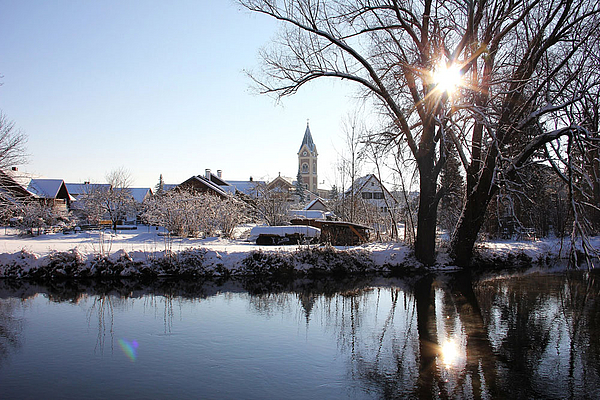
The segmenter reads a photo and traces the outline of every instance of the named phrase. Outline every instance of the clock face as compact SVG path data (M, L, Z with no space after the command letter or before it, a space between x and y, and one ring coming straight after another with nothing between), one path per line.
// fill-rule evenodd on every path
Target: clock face
M303 156L306 156L307 154L307 153L305 150L303 153Z

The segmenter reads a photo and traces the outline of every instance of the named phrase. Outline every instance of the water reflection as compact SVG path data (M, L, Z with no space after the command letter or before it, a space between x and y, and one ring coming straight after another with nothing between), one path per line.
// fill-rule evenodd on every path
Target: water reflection
M22 345L22 306L41 293L52 303L76 305L85 310L87 323L97 334L95 351L103 352L109 340L112 354L115 344L148 380L160 382L153 370L145 370L137 352L143 337L146 360L156 356L161 369L172 370L170 379L186 393L186 385L200 384L184 379L187 369L194 372L195 381L206 379L199 394L215 398L233 396L277 398L311 397L348 398L600 398L600 305L598 301L600 291L595 272L558 274L544 273L478 276L461 273L423 276L403 279L357 278L344 281L322 280L301 280L285 282L246 281L208 282L153 282L151 286L133 282L94 283L90 285L72 283L49 287L0 287L0 292L12 294L0 299L0 358L16 357L14 349ZM159 347L168 345L181 365L162 362ZM161 326L162 338L148 336L155 327L146 323L149 316ZM209 367L200 366L197 360L208 360ZM245 376L231 375L234 369Z

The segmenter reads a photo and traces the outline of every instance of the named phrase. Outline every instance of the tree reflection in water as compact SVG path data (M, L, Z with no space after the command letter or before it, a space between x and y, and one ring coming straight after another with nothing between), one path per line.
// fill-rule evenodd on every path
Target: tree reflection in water
M48 289L47 297L53 301L82 302L87 305L88 322L92 327L97 318L98 338L97 347L103 350L105 337L110 337L112 347L115 312L133 308L136 299L142 299L144 309L154 310L155 317L163 317L165 334L169 334L175 323L174 310L213 296L241 299L248 302L248 312L269 319L276 314L295 320L299 329L306 328L306 338L310 343L312 329L334 338L338 352L347 362L348 376L365 395L382 398L600 398L600 288L595 273L564 272L559 274L538 273L518 275L494 275L473 277L466 273L452 273L403 279L361 278L345 281L335 281L323 279L283 282L207 283L203 285L171 282L156 284L151 288L125 286L111 289L70 286L65 294L56 287ZM20 342L21 322L15 315L15 305L19 298L0 299L0 357ZM187 314L179 311L180 320Z
M21 334L23 325L23 321L15 315L17 309L22 305L20 299L14 298L0 298L0 368L2 365L2 360L5 359L11 350L17 348L21 345Z

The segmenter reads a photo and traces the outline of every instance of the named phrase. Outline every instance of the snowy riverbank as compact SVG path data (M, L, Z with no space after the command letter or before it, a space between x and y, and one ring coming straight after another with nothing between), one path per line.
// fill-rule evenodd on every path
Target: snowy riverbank
M68 234L55 233L32 237L20 237L15 230L3 229L0 235L0 277L24 278L29 277L47 278L104 276L108 277L143 276L153 277L167 275L198 276L222 276L248 274L280 274L294 272L307 273L396 272L400 269L419 269L420 265L413 258L409 247L401 243L371 243L354 247L306 246L261 246L243 239L248 231L242 230L238 232L239 239L209 238L205 239L185 238L176 238L170 241L154 228L142 226L135 230L123 230L116 233L93 231ZM496 264L548 264L568 254L569 240L545 239L534 241L489 241L478 245L477 252L479 260ZM435 269L445 270L453 268L442 246ZM596 236L591 243L596 248L600 248L600 238Z

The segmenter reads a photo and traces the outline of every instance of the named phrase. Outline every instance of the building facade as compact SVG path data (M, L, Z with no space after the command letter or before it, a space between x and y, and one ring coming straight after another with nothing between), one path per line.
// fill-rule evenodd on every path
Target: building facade
M308 123L307 125L303 140L298 153L298 166L304 187L304 188L317 194L318 188L317 159L318 155L316 146L314 143Z

